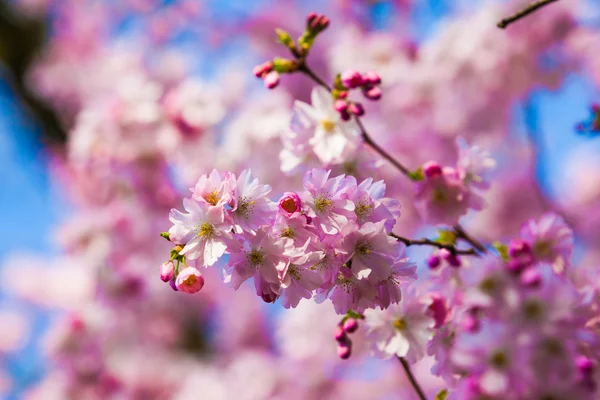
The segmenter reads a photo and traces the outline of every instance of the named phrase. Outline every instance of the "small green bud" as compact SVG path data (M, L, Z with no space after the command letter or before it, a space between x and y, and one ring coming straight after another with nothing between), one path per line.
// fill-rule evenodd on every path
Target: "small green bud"
M424 180L425 177L423 171L422 167L420 167L414 171L411 171L409 174L410 179L414 181L419 181Z

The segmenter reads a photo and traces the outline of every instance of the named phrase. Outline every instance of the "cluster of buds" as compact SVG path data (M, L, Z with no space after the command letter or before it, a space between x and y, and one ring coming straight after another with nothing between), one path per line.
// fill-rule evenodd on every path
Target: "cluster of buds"
M428 267L433 270L439 268L443 260L452 267L455 268L459 268L462 264L460 257L456 254L445 248L442 248L435 252L428 258L427 263Z
M358 318L365 318L358 314L354 315L354 313L350 312L348 313L353 315L348 315L342 319L336 327L334 335L336 340L338 344L338 354L340 358L346 360L351 356L352 348L352 342L349 335L357 331L359 326L358 323Z
M204 279L200 272L194 267L187 266L185 257L178 253L184 248L178 245L173 248L171 252L171 259L163 263L160 268L160 277L163 282L168 282L173 290L192 294L201 290L204 285ZM160 236L168 238L168 233L166 232ZM183 264L184 268L180 270L180 265Z
M582 134L588 134L592 135L596 134L600 134L600 104L593 104L591 107L591 121L587 122L579 123L576 127L577 131Z
M253 71L254 75L258 78L261 78L268 89L272 89L279 85L280 79L280 73L273 69L274 65L272 61L268 61L264 63L255 67Z
M349 120L352 115L359 117L365 114L365 110L361 103L349 101L347 98L350 90L361 89L365 97L370 100L380 100L382 93L379 86L381 83L381 77L375 72L369 72L362 74L354 70L348 70L336 77L332 94L335 99L335 109L340 113L342 120Z
M506 267L508 271L519 278L522 284L528 287L538 287L541 283L541 275L538 269L532 267L536 262L536 260L531 245L527 242L520 239L514 239L509 245L507 253L508 260Z
M272 61L268 61L254 68L253 73L257 78L261 78L268 89L273 89L279 85L281 74L286 73L294 73L300 68L314 43L317 36L329 26L329 20L326 16L310 13L307 18L305 31L298 39L296 43L289 33L281 29L275 29L278 41L286 47L296 59L289 59L276 57Z

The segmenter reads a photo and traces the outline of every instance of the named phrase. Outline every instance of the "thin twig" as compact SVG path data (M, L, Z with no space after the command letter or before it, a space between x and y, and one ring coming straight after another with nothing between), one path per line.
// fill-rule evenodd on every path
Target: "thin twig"
M422 245L436 247L440 249L446 249L453 254L458 255L479 255L475 249L457 249L454 245L441 243L436 241L425 238L419 239L410 239L397 235L391 232L389 235L404 243L407 247L414 245Z
M475 247L478 251L482 253L486 253L488 251L487 250L483 244L466 233L466 232L462 227L461 225L457 224L454 228L454 230L458 238L462 239Z
M541 8L559 0L539 0L530 4L524 8L513 15L509 17L502 19L497 25L499 28L504 29L513 23L523 18Z
M427 399L423 391L416 380L410 368L410 366L406 360L406 359L402 357L398 357L398 358L401 363L410 382L420 399L421 400L427 400Z

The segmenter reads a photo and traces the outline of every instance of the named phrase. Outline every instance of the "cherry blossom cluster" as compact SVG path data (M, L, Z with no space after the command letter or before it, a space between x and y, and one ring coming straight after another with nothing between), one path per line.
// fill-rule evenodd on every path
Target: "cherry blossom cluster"
M424 221L432 224L453 225L457 224L460 217L464 216L469 210L481 210L485 203L483 195L490 185L488 178L489 174L495 167L496 163L489 153L478 146L467 147L464 141L459 141L459 158L456 167L443 167L436 162L432 161L425 163L415 176L416 183L415 190L415 205Z
M353 116L359 117L365 115L365 110L363 106L360 102L352 101L348 99L349 90L360 88L364 96L370 100L379 100L383 94L379 86L381 83L381 77L376 72L372 71L363 74L354 70L347 70L338 76L334 83L334 87L332 91L332 95L336 100L334 104L335 108L340 114L342 120L346 121L350 120Z
M407 293L401 301L385 310L365 310L364 315L372 347L383 358L398 356L414 362L428 354L436 359L431 372L442 377L451 388L451 399L511 398L522 399L562 396L585 399L595 398L599 371L595 359L600 346L597 317L598 297L588 291L594 285L575 278L574 272L568 270L573 248L573 233L560 216L548 213L538 220L530 220L523 227L519 238L506 245L497 243L498 254L479 259L473 257L460 269L449 263L434 270L425 286L429 294Z
M204 281L197 268L214 266L224 254L228 255L224 271L224 281L237 290L246 279L253 278L257 295L270 304L280 298L284 308L296 307L302 298L314 298L320 302L330 298L337 313L344 314L350 310L360 312L368 308L385 308L401 300L401 284L416 279L415 266L405 258L403 245L390 235L400 213L399 202L385 197L385 184L381 181L375 182L370 178L358 183L354 177L342 175L330 178L330 171L314 169L304 175L302 192L285 192L276 204L266 196L272 191L269 185L260 185L247 169L237 177L233 173L213 171L208 175L203 175L192 189L192 196L183 200L184 212L172 209L169 217L173 225L163 236L176 245L171 254L171 259L161 266L161 280L170 282L175 290L194 293L202 288Z

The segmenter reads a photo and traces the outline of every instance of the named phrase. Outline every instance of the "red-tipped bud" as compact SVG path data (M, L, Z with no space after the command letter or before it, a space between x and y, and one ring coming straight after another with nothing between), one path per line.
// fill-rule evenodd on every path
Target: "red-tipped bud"
M160 273L160 277L163 282L167 282L171 280L172 279L174 274L175 268L174 264L172 260L171 260L164 262L161 266Z
M343 112L347 110L348 110L349 104L344 100L339 99L334 102L334 108L339 112Z
M306 26L309 27L310 27L317 18L318 17L317 13L313 12L309 13L306 19Z
M359 326L357 320L353 318L349 318L344 322L343 327L344 331L348 333L355 333Z
M338 355L341 359L345 360L349 358L351 355L351 346L347 345L340 345L342 346L338 346Z
M359 117L365 114L365 112L364 108L361 103L351 103L348 108L349 112L353 114L358 117Z
M363 78L359 72L354 70L347 70L341 74L340 78L344 86L348 88L353 89L360 87L364 84Z
M381 84L381 78L379 74L373 71L370 71L366 73L362 76L364 83L369 85L372 86L377 86Z
M276 71L271 71L264 76L264 84L268 89L272 89L276 87L280 82L280 76L278 72Z
M336 327L334 331L334 336L337 342L344 342L347 340L346 335L347 337L346 332L343 327L342 325L336 325Z
M433 161L429 161L423 165L423 171L424 175L428 178L434 178L438 177L442 175L442 168L438 163Z
M578 356L575 361L575 364L577 368L580 372L583 377L588 378L591 376L594 370L594 365L592 361L588 358L584 356Z
M433 270L434 269L438 268L441 262L441 258L436 254L434 254L429 257L427 261L428 267Z
M264 63L255 67L254 66L253 73L256 77L261 78L266 74L271 71L273 67L273 63L270 61L268 61Z
M347 110L343 110L345 111L340 112L341 119L344 121L349 121L351 119L351 115Z
M370 100L379 100L382 96L382 92L380 88L375 86L364 90L363 93L366 98Z
M512 240L510 244L508 249L510 257L515 258L521 256L521 255L530 254L532 249L529 243L525 241L518 239L514 240Z
M454 254L447 249L443 248L439 252L443 259L447 262L453 267L459 267L463 264L462 263L459 257L455 254Z
M346 91L341 91L337 93L337 98L340 99L346 99L348 95L348 92Z

